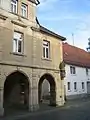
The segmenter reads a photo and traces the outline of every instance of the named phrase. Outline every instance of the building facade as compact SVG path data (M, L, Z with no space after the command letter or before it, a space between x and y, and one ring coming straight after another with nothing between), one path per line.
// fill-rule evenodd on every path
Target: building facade
M64 87L65 89L66 99L75 99L80 97L84 97L90 94L90 54L84 50L68 44L69 43L63 43L63 53L65 65L66 76L64 80Z
M49 104L51 105L55 105L60 106L64 104L64 82L65 81L61 80L60 74L59 63L63 61L62 52L62 43L65 39L65 38L41 26L36 19L36 7L39 3L39 1L37 0L0 0L0 115L7 114L9 108L12 112L12 109L20 107L22 109L27 109L31 111L37 110L40 106L41 101L42 85L42 84L45 79L49 82L50 86L50 95Z

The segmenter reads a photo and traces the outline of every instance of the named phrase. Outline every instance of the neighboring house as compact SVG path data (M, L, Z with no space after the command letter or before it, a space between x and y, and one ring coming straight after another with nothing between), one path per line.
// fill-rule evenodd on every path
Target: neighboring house
M79 97L83 97L87 95L88 94L90 94L90 53L89 53L84 50L74 46L70 45L67 43L63 43L63 54L65 65L66 76L64 80L66 99L71 99Z
M39 3L39 1L37 0L0 0L0 115L7 114L9 108L11 110L15 108L17 110L19 106L20 108L18 109L22 109L26 108L31 111L38 109L40 106L42 90L42 84L44 80L48 80L50 87L50 105L55 105L60 106L64 104L64 89L63 80L61 80L59 65L63 60L62 49L62 41L66 40L67 39L41 26L36 18L36 7Z

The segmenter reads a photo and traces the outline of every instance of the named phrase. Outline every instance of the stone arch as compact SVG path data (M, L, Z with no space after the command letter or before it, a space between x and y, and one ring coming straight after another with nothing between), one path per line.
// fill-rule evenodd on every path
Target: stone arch
M20 71L16 71L18 70L14 71L7 76L5 81L4 84L4 89L3 98L3 102L4 110L6 114L10 112L10 113L13 112L17 111L18 110L24 109L28 109L29 103L29 91L30 93L29 88L29 86L30 82L28 77L24 72Z
M49 105L54 105L55 107L56 103L56 85L54 77L50 74L48 73L44 73L46 74L42 75L39 81L38 86L38 98L39 104L42 103L41 94L42 90L42 86L43 82L45 79L49 82L50 88L50 94L49 101Z

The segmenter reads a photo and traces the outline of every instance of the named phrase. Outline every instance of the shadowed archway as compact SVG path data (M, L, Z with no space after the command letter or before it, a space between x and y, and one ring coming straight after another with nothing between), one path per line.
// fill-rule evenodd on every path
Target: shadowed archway
M4 84L4 97L3 95L4 99L4 103L2 104L4 104L4 108L5 114L11 114L21 110L25 110L28 109L29 95L29 84L28 77L22 73L18 71L16 71L14 72L7 76L7 77Z
M49 100L49 103L48 104L52 106L56 106L56 91L55 90L56 86L54 78L53 79L52 75L48 74L44 74L40 79L39 81L38 88L38 98L39 104L43 103L42 92L43 87L42 89L42 87L44 80L47 80L50 86L50 94L47 99Z

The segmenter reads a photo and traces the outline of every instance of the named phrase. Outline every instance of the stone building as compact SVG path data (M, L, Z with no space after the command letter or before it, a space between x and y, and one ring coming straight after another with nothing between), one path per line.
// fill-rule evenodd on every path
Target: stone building
M42 84L45 79L49 82L50 86L50 99L49 101L50 105L55 105L60 106L64 104L64 84L62 79L61 81L59 65L63 60L62 53L62 43L66 38L63 37L41 26L36 19L36 7L39 3L39 1L37 0L0 0L0 115L2 115L8 111L10 109L27 109L31 111L37 110L40 106L41 99L42 85Z

